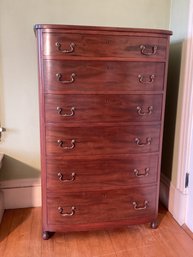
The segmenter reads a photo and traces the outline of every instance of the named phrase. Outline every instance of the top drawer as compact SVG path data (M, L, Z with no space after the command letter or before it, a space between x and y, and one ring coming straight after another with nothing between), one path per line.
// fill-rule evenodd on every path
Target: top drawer
M144 37L132 36L120 35L122 36L104 35L75 34L65 33L43 33L43 46L44 44L43 54L46 56L54 55L64 57L70 56L77 57L109 57L132 58L146 58L165 59L166 55L167 39L163 37Z

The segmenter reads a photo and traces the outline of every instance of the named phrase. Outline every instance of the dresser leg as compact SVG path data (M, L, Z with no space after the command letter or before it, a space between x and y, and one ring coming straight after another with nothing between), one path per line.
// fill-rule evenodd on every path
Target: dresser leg
M55 232L43 231L42 236L42 237L44 240L48 240L54 233Z
M152 229L154 229L158 228L158 221L156 220L154 221L152 221L150 225Z

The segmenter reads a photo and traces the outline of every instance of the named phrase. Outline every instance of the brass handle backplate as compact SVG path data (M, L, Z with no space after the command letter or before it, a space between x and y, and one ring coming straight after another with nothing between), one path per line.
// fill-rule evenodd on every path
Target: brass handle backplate
M57 107L57 111L60 116L67 117L71 117L75 115L75 107L71 107L70 112L68 113L63 113L63 108L59 107Z
M71 141L71 145L69 146L64 146L65 142L59 139L57 142L59 146L60 147L66 150L70 150L74 148L75 148L75 141L73 138Z
M70 182L75 180L76 173L74 172L72 172L69 179L64 179L64 175L60 172L57 174L60 181L65 182Z
M142 54L147 56L151 56L156 54L157 52L158 47L155 45L151 47L143 45L140 45L141 53Z
M154 82L155 76L154 74L147 76L146 76L139 74L138 77L140 83L145 84L150 84Z
M60 42L56 42L55 45L58 51L64 53L70 53L74 52L75 48L75 45L72 41L69 45L69 49L62 49L62 46Z
M140 138L135 138L135 143L139 146L146 146L151 144L152 140L152 138L148 138L150 137L146 138L146 142L145 143L141 142Z
M139 204L138 203L134 201L132 204L133 204L133 208L138 211L147 209L148 205L148 201L145 201L143 205Z
M74 215L75 213L75 208L73 205L71 208L71 212L64 212L64 209L62 207L58 207L58 210L61 215L61 216L65 217L69 217Z
M133 172L136 177L144 177L149 175L150 168L149 170L149 168L145 168L145 172L143 173L139 173L141 172L137 169L134 169Z
M147 109L147 112L144 112L140 106L137 106L136 110L137 108L137 112L140 116L151 115L153 110L153 106L149 106Z
M73 72L70 76L70 80L62 80L62 74L61 73L57 73L56 76L57 80L62 83L65 84L70 84L74 82L75 80L75 78L76 74L74 73Z

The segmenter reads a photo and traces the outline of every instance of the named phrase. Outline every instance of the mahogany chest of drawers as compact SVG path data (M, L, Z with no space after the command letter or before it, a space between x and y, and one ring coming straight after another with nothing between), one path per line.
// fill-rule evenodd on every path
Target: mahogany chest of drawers
M47 25L36 25L35 29L38 45L40 113L41 143L43 230L43 238L47 240L53 231L61 232L97 229L104 229L150 222L153 229L157 227L158 197L164 113L168 56L168 51L170 31L146 29L135 29L79 26Z

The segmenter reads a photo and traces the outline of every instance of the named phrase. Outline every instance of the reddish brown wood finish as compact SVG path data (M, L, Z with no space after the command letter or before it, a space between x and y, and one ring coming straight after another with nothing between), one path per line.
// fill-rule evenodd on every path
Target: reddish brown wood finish
M85 94L85 91L92 93L97 93L103 92L107 93L111 92L116 94L118 90L128 94L131 90L136 91L163 91L164 82L164 75L165 63L160 63L128 62L124 62L126 61L118 62L85 61L65 61L45 60L44 62L45 86L45 91L53 93L57 92L65 94L72 91L74 95L81 92ZM62 83L62 81L70 81L73 73L75 74L73 83ZM61 81L58 81L56 74L61 74Z
M63 194L57 193L49 193L47 198L48 218L48 224L59 224L64 225L75 224L81 224L88 223L110 222L118 220L128 220L137 219L143 216L153 216L155 212L156 197L154 193L155 191L155 187L141 187L136 189L103 190L97 191L73 192L66 192ZM69 214L69 216L62 216L58 210L58 206L62 208L65 214ZM70 216L72 210L72 206L74 206L74 213ZM134 202L138 203L135 210L134 208Z
M122 155L110 157L105 156L105 158L94 158L90 159L86 158L78 158L71 157L65 160L61 159L47 159L47 191L49 192L58 191L62 192L67 191L77 191L77 187L80 191L90 190L94 188L101 190L102 189L118 189L122 187L142 187L146 184L157 183L158 181L158 176L157 172L158 166L158 155L153 154L143 155Z
M38 40L40 107L42 178L43 239L48 239L49 232L60 231L72 231L110 228L147 222L156 223L158 205L159 183L165 98L169 36L172 32L161 30L116 28L77 26L47 25L36 25L35 29Z
M119 35L119 37L115 36L110 36L102 35L104 36L96 35L91 35L87 34L86 35L84 31L80 34L60 33L61 34L53 33L44 33L43 36L44 49L43 54L52 56L59 55L64 55L63 51L69 51L65 55L69 56L88 57L121 57L138 58L136 57L147 58L143 53L141 46L145 46L144 53L148 53L148 54L153 52L153 47L157 46L156 54L152 55L153 58L158 59L166 59L166 54L167 38L146 37L142 37L126 36ZM59 43L61 46L59 50L55 43ZM73 51L71 46L72 42L74 44ZM46 43L49 42L49 44Z
M158 95L101 95L60 95L47 94L45 97L46 110L45 118L47 123L56 122L60 122L64 124L68 122L84 122L89 123L104 122L136 122L141 121L145 122L152 121L161 121L162 94Z
M73 155L74 156L96 155L115 154L119 154L156 152L160 151L159 150L160 126L120 126L122 127L116 126L107 127L97 126L89 128L80 127L73 127L67 128L60 126L47 125L46 130L46 151L47 155L52 155L50 154L65 156ZM75 140L74 144L74 148L70 149L65 149L65 147L71 148L72 144L72 140ZM61 146L58 141L60 139L63 143ZM152 141L148 144L148 138ZM137 144L137 138L140 142Z

